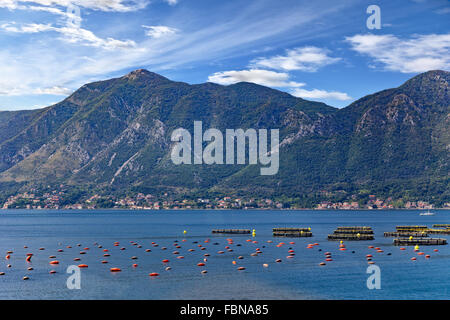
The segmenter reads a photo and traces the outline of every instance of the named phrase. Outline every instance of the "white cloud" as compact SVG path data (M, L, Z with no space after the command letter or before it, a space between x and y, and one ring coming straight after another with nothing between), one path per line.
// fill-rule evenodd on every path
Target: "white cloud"
M415 35L409 39L402 39L390 34L386 35L360 34L350 37L345 38L351 44L352 49L362 54L367 55L377 62L382 64L386 70L397 71L404 73L414 73L423 72L435 69L441 69L450 70L450 33L448 34Z
M55 87L47 88L39 88L33 91L33 94L40 94L57 95L61 95L65 96L70 95L73 91L67 88L62 87L58 86L53 86Z
M331 99L344 101L353 99L346 93L335 91L328 91L316 89L311 90L307 90L300 88L296 88L290 93L293 95L297 97L299 97L307 99Z
M258 58L252 61L252 65L258 67L263 67L278 70L290 71L295 70L311 72L315 72L319 68L336 62L340 60L340 58L335 58L328 56L328 50L312 46L297 48L286 51L286 55L280 55L269 58Z
M155 39L160 38L167 36L172 35L178 32L178 29L169 27L167 26L149 26L143 25L142 27L146 28L146 35L150 37Z
M136 43L131 40L122 41L111 38L102 39L97 36L91 31L75 26L55 27L50 24L26 24L18 26L14 23L0 24L0 28L8 32L19 33L34 33L50 31L58 32L63 35L63 40L70 43L79 43L83 45L96 47L100 47L104 49L111 50L125 48L135 47Z
M170 5L172 5L172 6L177 4L178 2L178 0L163 0L166 2Z
M240 82L250 82L266 86L273 87L299 87L305 84L292 81L289 81L289 74L265 70L257 69L251 69L249 70L231 71L217 72L212 75L208 77L208 81L224 85L228 85Z
M149 4L150 0L2 0L0 3L0 8L17 9L25 9L30 8L25 5L32 4L39 5L48 7L53 6L58 6L67 7L74 5L88 9L106 11L124 12L135 11L144 8Z

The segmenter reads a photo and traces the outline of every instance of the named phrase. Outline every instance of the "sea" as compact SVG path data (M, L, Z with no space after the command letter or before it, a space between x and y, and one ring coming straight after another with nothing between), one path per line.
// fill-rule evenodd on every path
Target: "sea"
M393 238L382 235L387 231L395 231L396 225L417 225L450 224L450 210L433 210L434 216L421 216L417 210L341 210L331 211L303 210L182 210L176 211L84 210L0 210L0 252L4 253L0 260L0 299L153 299L188 300L219 299L231 300L292 299L355 299L359 300L450 299L450 245L420 246L420 256L411 245L402 250L393 244ZM344 241L345 250L340 250L340 241L327 241L327 236L339 226L370 226L374 229L375 241ZM310 227L314 236L307 238L281 238L271 236L274 227ZM255 234L213 234L212 229L251 229ZM374 264L368 265L367 254L371 254ZM325 261L325 252L330 253L332 261ZM449 235L429 235L449 240ZM121 272L111 272L110 268L120 268ZM31 261L26 261L27 254L33 254ZM60 264L48 264L56 259ZM77 268L84 263L86 268Z

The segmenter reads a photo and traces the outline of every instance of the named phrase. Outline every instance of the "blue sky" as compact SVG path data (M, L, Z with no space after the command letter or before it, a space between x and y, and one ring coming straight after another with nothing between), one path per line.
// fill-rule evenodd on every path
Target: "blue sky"
M60 101L85 83L124 75L133 69L144 68L159 73L173 80L195 83L210 81L226 85L241 81L249 81L272 87L309 100L322 101L336 107L344 107L362 96L399 85L416 74L432 69L450 70L450 0L361 1L295 0L149 0L0 0L0 111L38 108ZM381 11L381 29L368 29L366 22L370 15L366 11L369 5L378 5Z

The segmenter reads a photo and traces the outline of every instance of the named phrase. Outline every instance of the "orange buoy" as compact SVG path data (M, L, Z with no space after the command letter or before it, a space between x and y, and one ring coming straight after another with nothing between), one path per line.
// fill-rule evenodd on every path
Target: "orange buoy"
M119 268L115 267L114 268L110 268L110 272L119 272L123 271Z
M370 254L367 254L366 257L374 257Z
M400 250L402 250L402 251L407 249L403 248L405 247L401 247Z
M86 264L81 264L77 266L80 268L88 268L88 265Z
M76 261L80 261L82 259L78 258L74 258L73 260Z
M420 255L424 255L426 253L422 252L418 252L417 254Z
M328 259L325 259L325 261L329 262L330 261L334 261L330 258L326 258Z
M109 262L105 260L104 260L100 262L103 264L107 264Z
M198 263L197 266L205 266L205 263Z
M59 264L59 261L55 260L54 261L50 261L49 264L55 265Z
M411 260L415 261L416 259L416 257L412 257Z
M167 259L162 260L163 263L168 263L170 261Z
M137 266L138 268L138 264L133 264L132 267L136 268Z
M236 261L231 261L233 262L231 263L235 265L236 263Z
M245 267L238 267L237 270L245 270Z
M425 255L425 259L426 257L427 259L431 257L430 255Z
M432 250L435 252L436 252L440 251L437 249Z
M372 261L368 261L368 264L374 264L376 262Z
M10 259L10 255L8 253L5 257L6 260L9 260Z
M148 275L152 277L159 276L159 273L153 272L154 273L151 273Z
M324 266L327 264L325 262L321 262L320 264L319 262L319 266Z
M289 259L290 258L294 258L294 256L289 256L291 255L285 257Z
M57 272L54 270L50 270L49 272L50 274L54 274Z
M177 259L184 259L184 256L177 256Z

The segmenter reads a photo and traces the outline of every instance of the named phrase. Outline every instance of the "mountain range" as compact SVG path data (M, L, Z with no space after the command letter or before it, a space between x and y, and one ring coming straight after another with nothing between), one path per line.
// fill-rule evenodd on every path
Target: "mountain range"
M85 195L102 194L126 195L135 193L168 194L175 198L221 195L277 198L306 207L323 200L339 200L358 199L373 194L403 200L426 200L438 205L450 201L450 111L449 72L437 70L419 74L398 87L381 91L364 97L341 109L295 97L290 94L255 84L243 82L227 86L209 83L191 85L183 82L175 82L155 73L140 69L118 78L86 84L62 101L49 107L35 110L0 112L0 200L18 192L51 188L62 185L76 193ZM261 176L259 165L174 165L171 160L171 132L180 127L193 131L193 121L202 121L204 128L217 128L223 132L227 129L280 129L279 172L272 176Z

